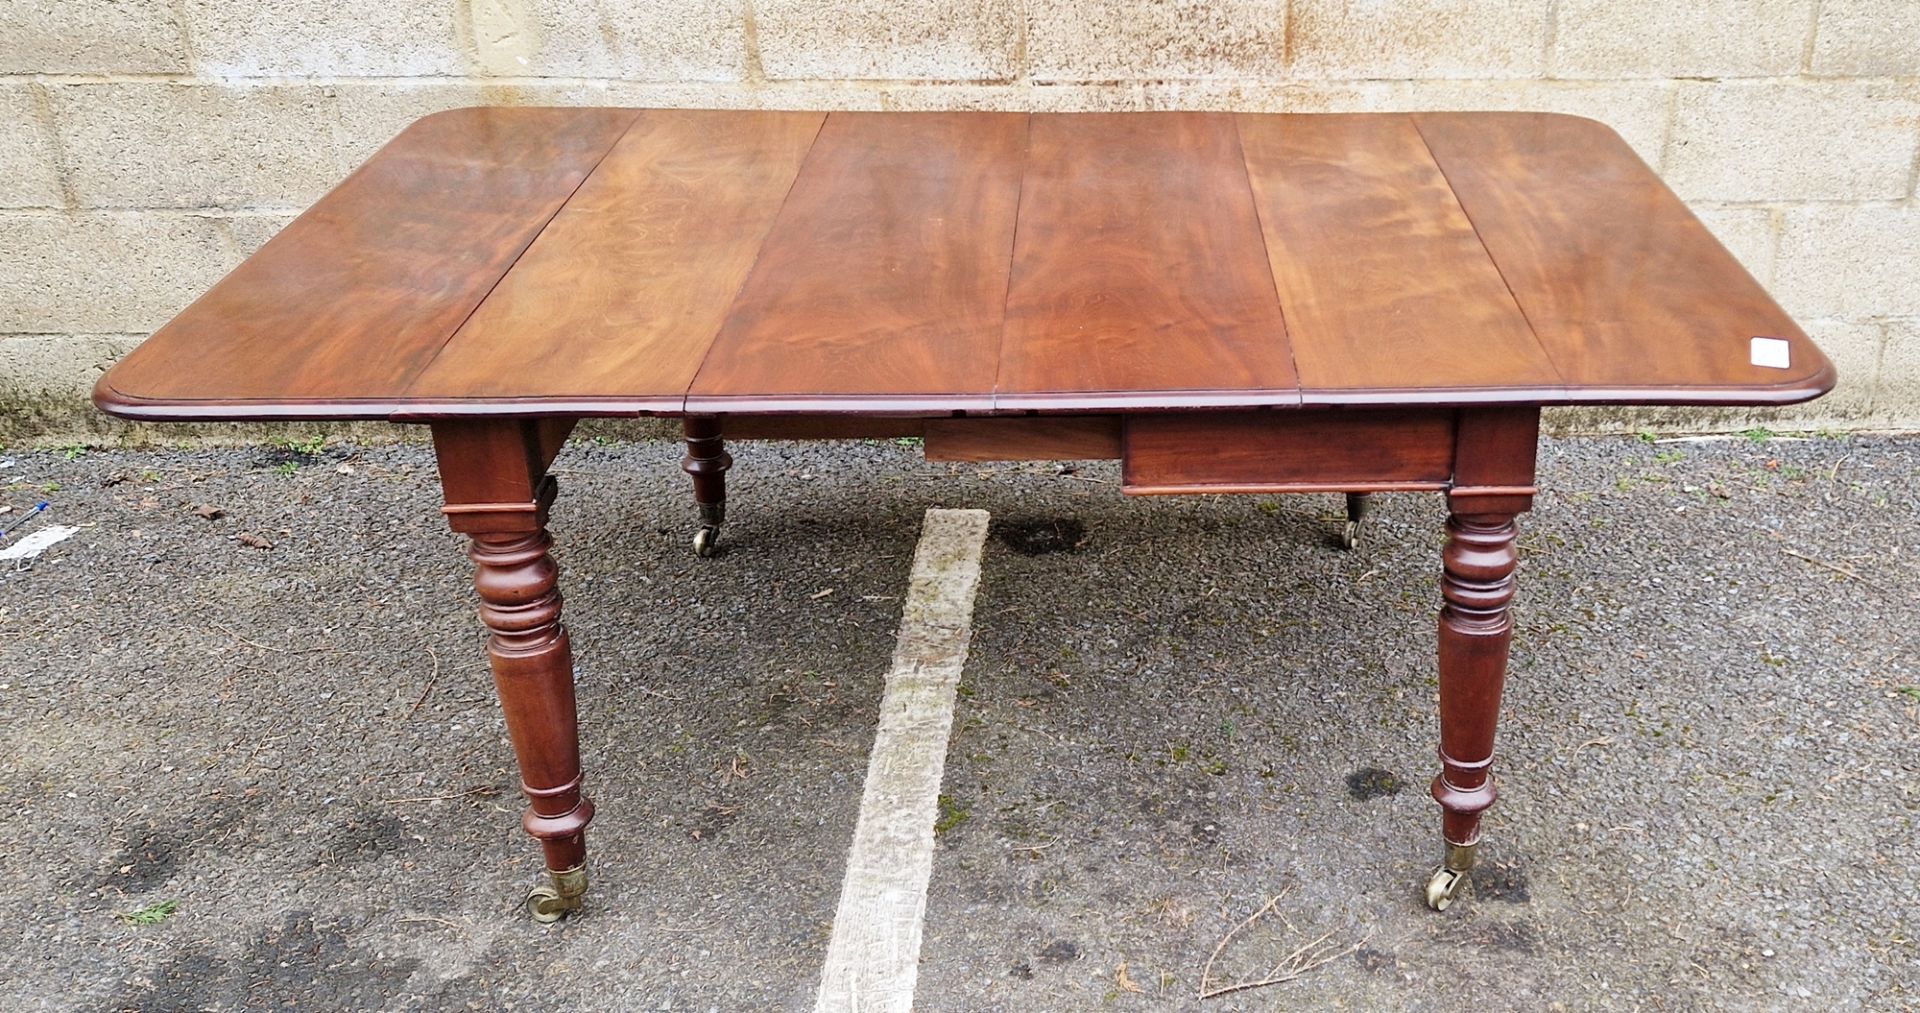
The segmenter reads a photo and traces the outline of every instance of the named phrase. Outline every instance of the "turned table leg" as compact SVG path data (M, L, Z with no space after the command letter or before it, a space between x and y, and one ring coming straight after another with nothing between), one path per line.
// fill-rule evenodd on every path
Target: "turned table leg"
M696 503L699 511L700 527L693 538L697 556L710 557L716 552L719 534L725 518L725 474L733 460L725 450L720 419L712 416L687 416L683 423L687 451L681 466L692 478Z
M541 843L550 882L534 889L527 900L535 921L552 922L581 907L586 888L585 833L594 808L582 792L573 668L546 518L557 488L546 469L570 425L550 423L507 421L435 423L434 436L450 526L470 536L480 617L490 632L487 651L529 805L522 826Z
M1445 858L1426 886L1426 901L1434 910L1444 910L1459 894L1473 865L1484 813L1494 804L1497 788L1492 772L1494 742L1513 633L1509 608L1515 594L1516 516L1532 507L1539 410L1526 408L1491 408L1463 411L1457 424L1454 484L1448 495L1447 541L1443 550L1438 646L1441 771L1432 783L1432 795L1441 807Z
M1494 740L1512 633L1509 605L1514 595L1515 525L1513 514L1455 515L1447 521L1448 540L1443 553L1442 606L1439 622L1440 773L1432 783L1432 794L1442 808L1446 858L1427 885L1426 900L1435 910L1444 910L1456 896L1473 864L1483 814L1496 800L1496 785L1491 772Z

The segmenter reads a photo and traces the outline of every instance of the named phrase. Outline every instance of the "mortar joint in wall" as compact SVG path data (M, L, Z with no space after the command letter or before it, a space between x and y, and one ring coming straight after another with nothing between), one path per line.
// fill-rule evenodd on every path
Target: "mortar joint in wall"
M461 60L468 69L468 77L479 77L481 72L478 41L471 7L473 0L459 0L453 4L452 18L456 45L460 52Z
M1296 41L1296 13L1293 9L1293 0L1286 0L1283 11L1281 68L1290 75L1293 69L1294 53Z
M1778 206L1769 206L1764 209L1767 216L1767 277L1761 279L1763 283L1769 286L1775 285L1779 277L1781 253L1781 240L1784 227L1784 215Z
M1667 84L1668 93L1661 142L1657 164L1653 167L1658 173L1665 174L1671 162L1673 146L1676 142L1680 86L1670 80Z
M53 164L56 185L59 189L63 209L71 212L78 208L79 202L61 133L57 121L58 115L52 95L44 83L35 81L29 88L34 108L35 128L40 130Z
M1909 170L1907 201L1909 205L1920 200L1920 126L1916 126L1916 135L1915 155Z
M172 19L177 32L182 55L187 67L191 69L197 69L199 65L193 39L189 17L186 10L186 0L174 0L171 5Z
M1809 6L1809 23L1804 38L1801 68L1803 73L1809 75L1813 74L1813 59L1816 51L1819 27L1825 0L1815 0Z
M1875 323L1876 338L1871 372L1868 378L1868 387L1863 402L1866 413L1873 413L1879 406L1879 402L1885 382L1885 364L1887 348L1891 340L1890 329L1883 323Z
M1556 62L1555 55L1558 34L1559 4L1558 0L1549 0L1545 14L1542 44L1542 78L1549 80L1556 80L1555 71Z
M767 80L759 41L757 16L753 0L743 0L741 29L743 42L743 79L750 86L764 85Z
M1020 6L1019 19L1011 68L1013 84L1028 84L1031 79L1031 71L1029 58L1030 12L1024 4ZM1287 12L1283 9L1282 18L1287 17Z

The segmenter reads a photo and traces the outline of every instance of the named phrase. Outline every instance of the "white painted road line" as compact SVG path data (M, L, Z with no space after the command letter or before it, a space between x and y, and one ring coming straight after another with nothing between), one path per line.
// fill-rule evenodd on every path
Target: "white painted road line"
M989 514L985 511L932 509L925 514L891 667L888 673L861 806L815 1008L817 1013L909 1011L912 1007L934 844L934 825L957 688L970 643L972 614Z

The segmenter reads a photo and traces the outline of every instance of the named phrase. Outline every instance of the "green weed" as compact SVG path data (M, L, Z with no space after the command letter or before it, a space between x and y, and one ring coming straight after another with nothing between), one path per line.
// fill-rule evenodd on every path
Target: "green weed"
M970 808L959 804L950 795L942 794L938 796L939 813L934 826L935 836L941 836L963 825L970 817Z
M177 899L169 899L129 912L119 913L120 919L128 925L139 927L157 925L172 916L178 909L181 902Z

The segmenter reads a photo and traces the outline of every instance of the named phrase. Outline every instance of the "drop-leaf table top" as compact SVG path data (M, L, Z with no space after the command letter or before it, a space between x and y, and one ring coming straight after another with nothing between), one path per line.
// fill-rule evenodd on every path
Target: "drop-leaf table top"
M413 125L103 378L96 397L111 413L154 420L213 419L525 417L806 412L928 415L1337 405L1776 404L1811 398L1832 385L1833 371L1819 350L1615 133L1593 120L1539 113L1311 114L685 111L591 108L469 108L432 115Z

